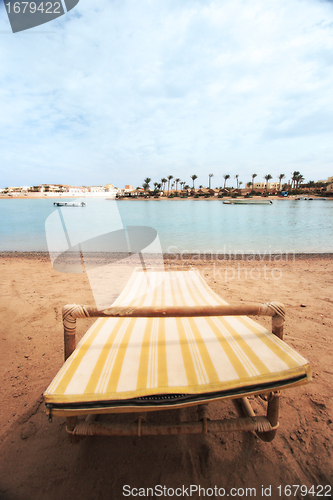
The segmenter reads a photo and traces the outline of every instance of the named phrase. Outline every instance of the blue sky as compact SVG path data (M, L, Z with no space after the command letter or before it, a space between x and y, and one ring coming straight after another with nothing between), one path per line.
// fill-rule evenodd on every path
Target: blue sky
M275 181L281 172L288 178L293 170L299 170L307 180L325 179L333 173L333 2L317 0L215 0L97 0L82 0L70 13L51 22L24 32L13 34L2 4L0 10L0 187L46 183L93 185L112 183L119 187L126 184L141 185L148 175L154 182L171 174L191 184L190 175L198 175L197 184L208 185L208 173L214 173L213 186L223 185L223 174L237 175L245 185L256 172L258 181L270 173Z

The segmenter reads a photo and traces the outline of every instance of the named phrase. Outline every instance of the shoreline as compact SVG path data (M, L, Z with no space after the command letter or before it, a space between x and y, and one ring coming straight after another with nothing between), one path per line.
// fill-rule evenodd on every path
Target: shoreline
M206 262L245 261L249 262L256 261L272 261L276 262L280 261L291 262L294 260L300 260L333 259L333 252L295 252L297 253L287 252L272 253L240 254L227 253L225 254L214 254L206 252L208 253L188 253L184 254L168 253L163 253L163 257L165 261L187 261ZM42 259L50 262L49 252L45 251L18 251L10 250L8 251L0 251L0 258L23 258L27 259L42 258ZM105 252L98 252L91 254L87 254L87 257L92 258L105 258ZM149 258L153 259L156 258L156 254L149 254ZM282 256L289 256L291 257L284 260ZM121 256L121 258L126 258L128 254Z
M204 196L200 196L196 198L193 196L188 196L187 198L177 197L170 198L166 196L156 198L152 197L147 198L141 197L125 197L120 199L108 197L108 193L104 193L101 195L57 195L53 194L49 195L11 195L13 196L5 195L0 195L0 199L24 199L29 200L33 199L35 200L40 199L47 200L49 199L62 201L60 200L85 199L87 200L92 199L103 199L106 201L162 201L184 201L188 200L199 201L225 201L231 199L233 201L232 194L223 196L223 198L219 198L216 196L211 196L207 198ZM250 199L263 199L280 200L295 200L302 196L311 197L314 201L315 199L322 200L327 197L326 201L333 200L333 196L326 195L324 196L319 196L315 194L305 193L298 195L291 195L286 197L275 195L264 196L262 195L255 195ZM238 195L236 199L244 199L245 195ZM311 201L310 199L305 201Z

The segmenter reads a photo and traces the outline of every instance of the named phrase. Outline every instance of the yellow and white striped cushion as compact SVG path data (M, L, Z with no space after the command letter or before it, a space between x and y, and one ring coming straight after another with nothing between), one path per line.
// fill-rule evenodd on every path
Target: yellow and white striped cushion
M222 317L168 318L101 318L96 321L81 340L76 349L61 369L44 394L45 402L55 404L71 404L109 402L116 406L129 399L155 395L167 394L207 395L218 392L220 397L230 397L241 394L260 392L303 383L310 379L310 364L289 346L259 324L244 316L228 316ZM212 291L196 271L176 272L135 271L124 290L113 305L158 306L177 306L214 305L227 303Z

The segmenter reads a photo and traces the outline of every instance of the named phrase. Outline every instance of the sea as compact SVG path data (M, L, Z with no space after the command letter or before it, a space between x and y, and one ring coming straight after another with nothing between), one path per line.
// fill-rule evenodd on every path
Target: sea
M63 248L66 244L73 245L89 239L96 241L97 235L110 234L130 226L136 228L136 235L152 229L153 234L157 235L162 253L174 254L221 255L249 254L268 255L272 254L319 253L333 253L333 200L296 200L288 199L274 200L272 205L227 205L218 200L110 200L98 198L83 199L87 207L79 208L68 207L60 209L53 204L58 200L47 198L40 199L0 199L0 251L30 252L35 251L45 252ZM84 225L84 231L74 234L79 224ZM61 201L79 202L83 200L62 198ZM159 247L151 246L152 252L157 251ZM62 234L65 227L66 235Z

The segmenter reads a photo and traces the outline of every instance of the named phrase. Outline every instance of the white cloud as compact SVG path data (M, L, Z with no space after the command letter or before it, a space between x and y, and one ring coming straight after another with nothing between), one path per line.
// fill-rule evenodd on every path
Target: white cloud
M139 185L147 175L154 180L172 174L190 182L189 175L196 173L199 183L206 184L209 171L214 173L214 184L222 185L222 174L238 174L245 185L254 170L260 176L300 170L308 180L315 170L322 179L332 174L333 147L331 137L333 125L333 98L331 89L333 74L333 4L314 0L298 0L271 2L260 0L249 3L241 0L181 2L174 0L117 1L101 0L97 3L81 0L77 7L68 14L46 25L14 35L1 33L0 56L0 136L2 185L33 184L47 182L88 185L111 182L117 185L128 183ZM9 23L2 17L0 31L9 30ZM36 33L49 30L53 33Z

